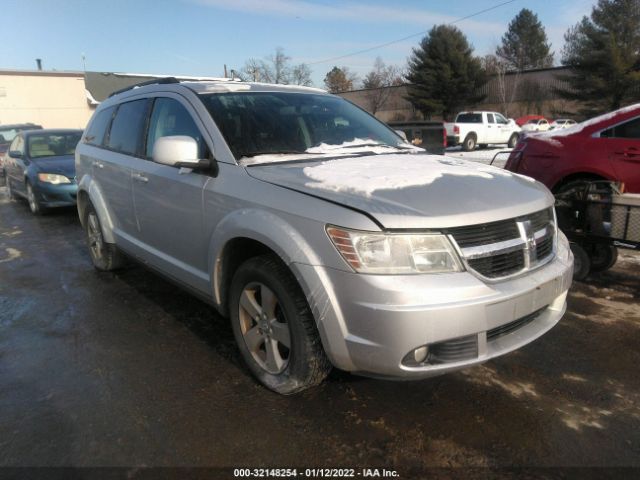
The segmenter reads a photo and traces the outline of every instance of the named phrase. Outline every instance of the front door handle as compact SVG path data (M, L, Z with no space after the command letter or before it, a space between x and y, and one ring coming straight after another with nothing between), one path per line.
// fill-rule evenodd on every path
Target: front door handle
M104 164L102 162L98 161L94 161L94 166L96 166L96 167L101 169L104 168Z
M134 178L132 179L141 183L146 183L148 182L148 178L144 175L140 173L135 173L131 176Z

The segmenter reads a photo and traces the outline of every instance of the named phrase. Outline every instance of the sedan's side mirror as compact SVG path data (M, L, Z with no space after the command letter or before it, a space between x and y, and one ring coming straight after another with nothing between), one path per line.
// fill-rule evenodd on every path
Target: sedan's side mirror
M189 136L165 136L157 139L154 144L152 155L153 160L158 163L175 167L197 169L207 168L211 166L210 160L206 159L198 159L198 145L195 139Z
M8 154L9 156L9 157L17 159L23 158L23 153L19 151L15 150L11 151L10 150Z

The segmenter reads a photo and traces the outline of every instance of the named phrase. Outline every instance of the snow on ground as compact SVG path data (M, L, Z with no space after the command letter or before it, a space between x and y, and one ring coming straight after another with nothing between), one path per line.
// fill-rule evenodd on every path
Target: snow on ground
M492 165L503 168L508 158L511 149L503 145L490 145L486 148L476 148L475 150L468 152L463 151L460 147L450 147L446 149L445 156L486 164L489 164L498 152L508 152L499 155Z

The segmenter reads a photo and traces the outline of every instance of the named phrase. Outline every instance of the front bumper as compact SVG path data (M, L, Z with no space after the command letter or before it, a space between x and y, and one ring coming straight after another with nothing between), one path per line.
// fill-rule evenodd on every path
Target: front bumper
M74 206L76 203L77 191L78 187L76 183L55 185L48 183L38 181L35 186L34 192L41 204L49 208L58 207Z
M567 293L572 281L573 258L565 240L559 243L556 259L544 266L514 279L487 284L469 272L434 275L393 276L357 274L321 267L296 264L294 269L304 289L317 322L325 350L335 367L368 375L392 378L425 378L478 364L521 347L542 335L556 324L565 313ZM415 349L425 345L446 353L446 361L428 362L415 366L408 365L402 360ZM461 339L467 343L460 351Z

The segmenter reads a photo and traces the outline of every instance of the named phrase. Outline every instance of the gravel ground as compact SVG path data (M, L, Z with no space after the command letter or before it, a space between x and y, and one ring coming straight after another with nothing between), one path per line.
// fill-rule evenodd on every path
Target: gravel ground
M307 466L384 467L396 469L403 478L523 478L522 471L504 469L538 467L531 476L597 478L618 475L637 478L640 470L593 470L640 466L640 314L639 255L625 252L614 269L572 286L567 315L551 332L524 348L479 367L425 381L398 383L362 378L335 370L322 386L293 397L280 397L256 385L239 359L227 320L216 315L210 307L137 265L116 274L98 273L91 266L75 211L58 211L43 217L32 217L23 202L11 202L0 188L0 466L119 466L296 467ZM586 470L555 470L559 467L582 467Z

